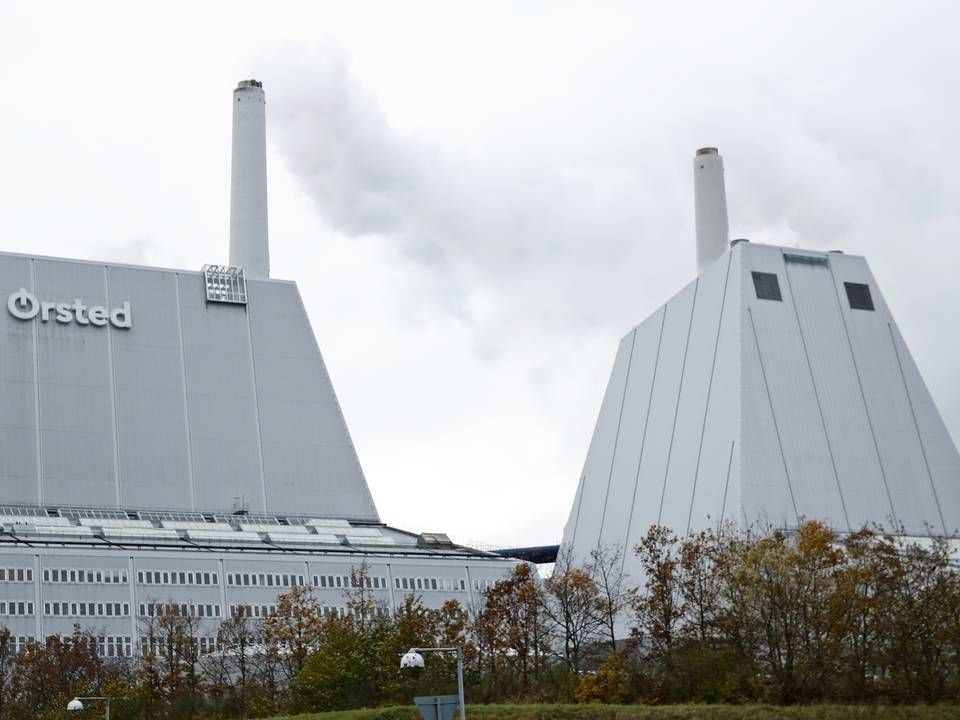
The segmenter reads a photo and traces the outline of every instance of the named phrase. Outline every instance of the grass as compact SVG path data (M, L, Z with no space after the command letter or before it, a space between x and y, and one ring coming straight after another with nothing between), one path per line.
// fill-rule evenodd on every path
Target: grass
M744 705L674 705L654 706L632 705L561 705L536 704L532 705L467 705L467 719L484 720L953 720L960 717L960 706L881 706L817 705L782 707L756 704ZM418 720L419 716L413 706L306 714L273 719L278 720Z

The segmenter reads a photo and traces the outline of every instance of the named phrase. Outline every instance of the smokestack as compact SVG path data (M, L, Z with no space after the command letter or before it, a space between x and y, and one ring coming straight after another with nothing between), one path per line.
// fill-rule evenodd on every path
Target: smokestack
M252 79L239 82L233 93L233 116L230 239L230 266L243 268L246 278L263 279L269 278L269 262L265 130L265 97L261 82Z
M694 178L696 230L697 273L701 274L706 268L723 255L728 248L729 231L723 171L723 161L716 148L708 147L697 150L694 161Z

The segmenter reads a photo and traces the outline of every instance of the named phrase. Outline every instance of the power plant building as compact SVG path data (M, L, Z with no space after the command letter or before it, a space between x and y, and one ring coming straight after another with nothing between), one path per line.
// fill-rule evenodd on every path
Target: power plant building
M618 549L634 584L643 577L633 549L653 525L665 526L680 535L730 523L747 530L792 529L805 520L821 520L842 534L871 524L904 536L956 538L960 530L960 456L864 257L728 240L722 161L714 148L700 150L694 161L697 216L698 277L621 339L562 541L582 561L597 547Z
M449 598L476 609L486 588L511 570L516 561L454 544L445 535L408 533L381 522L295 282L269 278L263 90L257 81L245 81L234 91L234 143L230 266L210 265L197 272L0 253L0 436L0 621L20 644L55 634L70 634L75 624L94 630L104 655L137 654L143 624L168 602L201 621L201 649L213 649L218 623L238 611L262 618L274 611L277 595L293 585L311 585L327 612L345 613L343 592L350 587L351 569L368 564L368 586L384 609L394 608L412 593L434 608Z

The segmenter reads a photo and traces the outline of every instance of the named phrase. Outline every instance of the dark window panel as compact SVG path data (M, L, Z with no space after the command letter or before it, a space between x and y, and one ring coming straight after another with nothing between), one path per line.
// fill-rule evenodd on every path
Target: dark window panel
M845 282L844 284L850 307L854 309L874 311L875 309L868 284Z
M776 301L782 301L782 297L780 289L777 275L773 273L769 273L752 271L752 277L757 298L760 299Z

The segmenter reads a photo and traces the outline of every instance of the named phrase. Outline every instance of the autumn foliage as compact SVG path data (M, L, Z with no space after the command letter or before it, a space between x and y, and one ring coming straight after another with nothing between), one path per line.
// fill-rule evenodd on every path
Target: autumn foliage
M412 593L391 613L369 588L366 565L354 569L351 587L344 591L347 613L326 613L309 587L294 587L278 598L276 614L262 620L236 615L220 625L217 652L203 652L196 642L198 618L179 616L174 605L144 622L141 632L148 641L141 659L98 658L94 633L79 628L69 637L54 637L16 653L8 633L0 631L0 719L66 718L65 705L73 695L113 695L113 718L243 718L290 712L409 704L414 695L456 692L454 658L432 655L422 670L400 671L398 655L415 646L462 646L465 651L467 695L471 702L683 703L948 703L960 701L960 577L944 541L911 542L867 530L841 537L821 524L808 522L792 532L746 533L731 528L681 537L666 528L651 527L636 549L643 578L624 577L622 553L602 547L580 562L562 551L549 578L524 563L486 592L483 608L472 614L455 600L429 609Z

